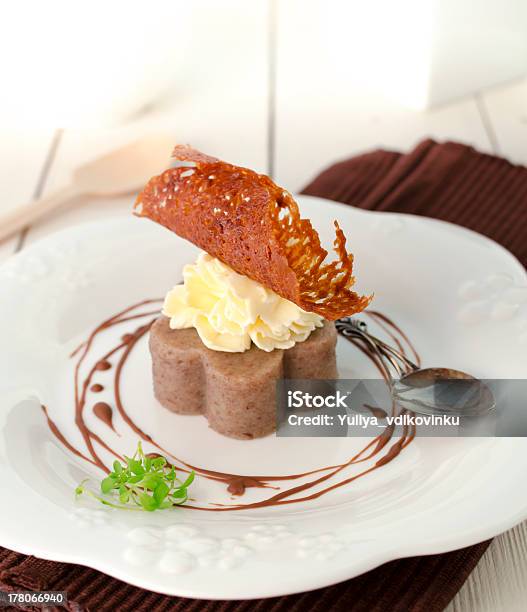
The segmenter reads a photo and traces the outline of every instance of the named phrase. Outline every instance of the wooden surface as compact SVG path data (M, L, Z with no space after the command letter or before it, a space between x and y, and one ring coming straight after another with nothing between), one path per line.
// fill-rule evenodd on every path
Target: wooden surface
M363 88L358 91L347 84L325 53L323 28L319 28L321 12L301 10L300 0L277 3L255 0L247 12L235 0L222 4L235 11L237 32L241 33L235 50L216 39L214 62L199 62L201 48L214 34L215 16L208 15L209 28L194 38L194 78L186 80L184 93L177 86L142 116L114 129L89 132L53 129L36 133L14 128L3 132L0 147L1 212L64 185L76 165L142 133L161 130L173 132L175 141L190 142L200 149L271 174L280 184L293 191L300 189L316 172L335 161L379 146L405 151L427 136L464 142L527 165L527 80L480 92L437 109L421 112L410 111ZM465 585L448 608L449 612L516 610L527 609L527 523L497 537ZM0 246L0 261L45 235L75 223L130 212L131 198L103 199L78 201Z

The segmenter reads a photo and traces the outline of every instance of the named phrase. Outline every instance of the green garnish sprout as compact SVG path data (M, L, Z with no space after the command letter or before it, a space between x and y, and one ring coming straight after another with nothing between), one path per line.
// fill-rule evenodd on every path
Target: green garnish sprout
M188 498L188 488L194 480L195 474L192 470L184 481L177 479L175 468L162 456L148 456L144 454L141 443L138 442L137 450L132 458L125 456L126 464L122 465L118 460L114 461L113 470L101 481L100 488L101 494L108 497L103 497L85 486L89 479L84 480L75 489L76 496L87 494L105 505L119 509L153 511L178 506L185 503Z

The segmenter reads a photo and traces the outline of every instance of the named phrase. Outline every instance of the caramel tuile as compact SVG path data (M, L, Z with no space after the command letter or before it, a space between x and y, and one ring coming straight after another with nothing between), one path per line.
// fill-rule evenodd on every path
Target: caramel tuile
M270 178L245 168L236 166L206 155L187 146L177 145L173 154L176 161L189 163L168 170L150 180L136 200L134 214L157 222L219 259L237 272L258 282L307 311L315 312L329 320L333 320L360 312L369 305L373 296L360 296L351 289L354 284L352 254L347 252L345 235L335 220L336 235L334 245L338 260L325 263L328 252L322 248L318 234L309 220L301 218L297 204L291 195L273 182Z

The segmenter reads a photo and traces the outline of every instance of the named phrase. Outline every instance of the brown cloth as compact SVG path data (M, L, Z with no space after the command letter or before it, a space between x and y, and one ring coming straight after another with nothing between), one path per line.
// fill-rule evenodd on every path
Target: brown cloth
M368 209L407 212L438 218L463 225L495 239L514 253L525 266L527 262L527 169L498 158L478 153L469 147L454 143L437 144L428 139L407 155L379 150L332 166L306 187L304 193L328 198ZM460 550L444 554L393 561L363 575L333 586L301 594L263 600L221 602L185 599L160 595L131 586L82 566L51 562L29 557L0 548L0 587L5 590L28 589L66 590L69 598L69 610L124 611L131 610L198 612L291 611L295 612L336 610L377 612L442 611L462 585L488 546L489 541Z
M527 267L527 168L514 165L504 159L476 152L473 148L450 142L439 144L427 139L408 154L380 151L365 154L334 165L322 173L304 189L303 193L352 204L357 207L372 210L408 213L432 217L461 225L488 236L503 245L515 255L523 265Z

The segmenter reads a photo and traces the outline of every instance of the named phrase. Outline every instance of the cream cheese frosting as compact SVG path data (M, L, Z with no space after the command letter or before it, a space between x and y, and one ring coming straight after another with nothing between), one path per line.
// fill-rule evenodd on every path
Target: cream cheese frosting
M183 270L184 284L176 286L166 294L162 313L170 319L169 324L172 329L195 328L205 346L213 350L229 352L243 352L249 349L252 341L259 349L269 352L275 349L287 349L307 339L313 330L323 325L323 319L320 315L306 311L255 281L237 273L222 262L202 251L195 264L187 264Z

